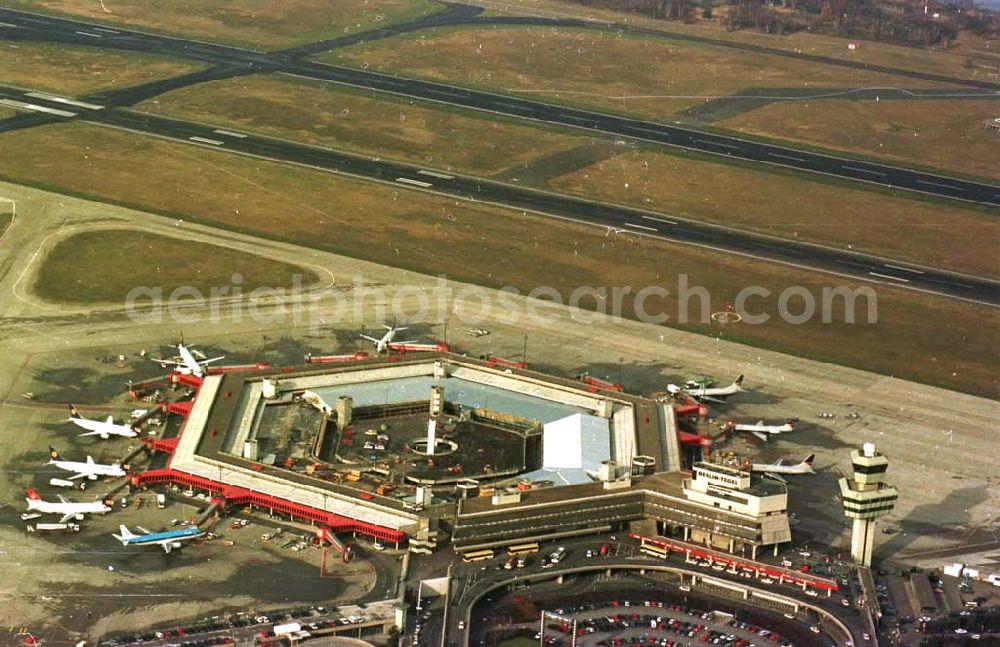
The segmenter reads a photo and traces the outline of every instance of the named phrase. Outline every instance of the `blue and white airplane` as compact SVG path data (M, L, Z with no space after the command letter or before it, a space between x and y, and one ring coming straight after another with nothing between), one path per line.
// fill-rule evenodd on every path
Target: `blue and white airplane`
M160 545L166 553L170 553L172 549L181 547L182 542L198 538L206 533L196 526L191 526L175 530L159 532L151 532L141 527L137 528L145 534L135 535L124 525L120 525L120 534L112 535L121 542L123 546L138 545Z

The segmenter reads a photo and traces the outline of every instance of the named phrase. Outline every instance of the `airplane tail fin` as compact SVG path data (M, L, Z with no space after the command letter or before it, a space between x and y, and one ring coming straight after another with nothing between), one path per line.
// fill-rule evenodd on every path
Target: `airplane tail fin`
M734 385L738 387L742 387L742 383L744 379L744 375L742 374L738 376L734 382Z
M50 457L50 463L57 461L62 459L58 451L51 445L49 445Z
M802 464L807 467L812 468L815 457L815 453L810 453L804 460Z
M123 523L119 528L120 534L112 535L117 539L122 542L123 545L127 544L128 540L134 538L135 536Z
M28 499L32 500L37 501L41 500L41 498L38 494L33 488L29 487L26 492Z
M83 417L78 410L74 404L70 403L68 406L70 413L70 417L74 419L82 419Z

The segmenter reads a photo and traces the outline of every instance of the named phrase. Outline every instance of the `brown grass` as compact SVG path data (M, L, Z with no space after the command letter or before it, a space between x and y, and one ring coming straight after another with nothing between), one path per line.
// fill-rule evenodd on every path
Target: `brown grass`
M1000 102L991 100L849 101L832 100L815 102L793 102L774 104L718 122L718 126L749 133L805 142L830 149L905 161L918 160L922 164L993 178L1000 178L1000 133L984 131L984 120L1000 117Z
M6 107L0 106L0 120L9 118L18 115L17 111Z
M617 37L614 33L582 30L516 27L484 30L441 29L368 43L331 52L323 58L338 64L361 66L367 64L370 69L453 82L465 86L479 87L546 100L638 115L648 118L664 117L713 97L724 96L752 87L824 89L883 86L904 87L927 87L941 84L813 63L782 56L755 54L722 48L650 38Z
M346 89L340 86L274 75L248 77L205 84L176 91L141 104L136 109L221 125L374 156L399 159L446 169L454 168L481 174L490 174L587 143L587 136L562 134L535 127L491 119L479 113L426 107L422 104Z
M566 292L577 286L662 285L675 290L677 274L688 273L692 282L711 290L713 310L728 302L742 285L761 285L776 293L793 283L817 291L828 282L828 277L687 246L639 239L626 235L607 238L602 228L586 228L512 211L334 176L330 174L227 155L82 124L65 124L4 135L7 146L0 148L0 165L9 179L177 214L205 223L291 241L381 263L495 287L509 284L523 290L545 284ZM878 286L878 324L862 325L808 323L799 327L777 321L764 325L726 328L727 338L866 368L948 387L995 396L995 360L989 349L998 345L994 310L942 298ZM712 326L691 324L690 329L708 333Z
M995 250L999 241L994 214L950 204L943 205L821 182L805 182L795 176L757 171L733 165L692 160L639 149L549 182L558 190L761 232L787 239L801 239L987 276L1000 276Z
M71 95L79 95L97 91L130 86L183 74L201 69L201 65L175 59L140 53L121 53L83 47L74 47L58 44L21 43L15 45L7 43L0 45L4 54L0 58L0 78L4 84Z
M39 269L33 289L41 297L52 301L76 303L110 302L123 304L129 291L135 286L159 288L166 299L176 288L183 286L193 288L208 296L213 288L231 286L233 275L237 273L242 276L241 289L248 294L258 287L286 288L295 285L306 287L319 279L311 270L228 248L131 230L100 230L79 233L61 241L48 253ZM122 281L121 263L108 260L128 258L128 281Z
M322 40L406 20L441 9L441 5L431 0L369 0L361 2L342 0L240 0L236 2L224 0L171 0L167 2L150 2L146 0L111 0L84 2L77 0L8 0L4 6L65 16L101 23L257 48L273 49Z
M871 64L951 76L957 78L994 80L989 75L1000 62L995 43L970 32L962 32L956 43L949 47L916 48L871 41L860 41L858 49L850 50L847 46L852 40L835 36L804 32L786 35L767 34L749 29L730 31L718 21L697 19L691 24L675 21L656 20L632 14L591 8L582 9L579 4L557 0L520 0L513 11L508 3L502 11L494 11L500 15L522 14L584 18L614 22L670 33L676 33L718 39ZM967 66L970 56L992 64L987 67ZM489 7L495 6L493 2L486 0L476 3Z

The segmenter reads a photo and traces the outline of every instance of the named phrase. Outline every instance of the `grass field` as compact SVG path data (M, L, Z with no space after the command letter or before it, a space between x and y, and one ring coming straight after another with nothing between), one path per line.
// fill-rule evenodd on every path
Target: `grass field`
M920 164L959 171L994 179L1000 178L1000 133L984 131L984 120L1000 117L1000 101L985 100L871 101L790 102L770 105L715 123L720 127L760 135L804 142L829 149L906 161L919 160Z
M164 300L178 287L191 287L208 296L213 288L232 286L234 273L242 276L241 287L246 294L258 287L286 288L293 285L293 275L298 275L295 285L304 287L315 283L319 278L310 270L224 247L149 234L137 231L120 229L92 231L75 234L61 241L50 250L39 269L33 289L40 297L51 301L73 303L124 302L129 291L138 286L161 289ZM128 266L128 280L123 280L122 265Z
M338 64L360 66L367 64L369 69L445 81L529 97L652 118L663 117L719 96L727 96L749 87L836 89L885 86L915 88L941 85L925 81L813 63L782 56L751 53L649 37L618 37L616 33L562 28L509 27L485 30L446 28L372 42L330 52L322 58Z
M581 18L613 22L660 31L724 40L871 64L951 76L957 78L990 80L990 72L995 73L1000 57L990 39L967 31L961 33L956 43L949 47L916 48L871 41L856 41L834 36L803 32L787 35L766 34L752 29L730 31L718 21L700 19L691 24L675 21L656 20L630 13L623 13L589 7L583 8L578 3L555 0L521 0L515 5L482 0L476 4L495 8L492 12L502 15L522 14ZM971 56L984 64L972 66L966 64ZM847 45L854 41L860 46L851 51Z
M374 156L399 159L446 169L456 168L479 174L490 174L587 143L589 137L535 127L529 124L491 118L483 114L402 99L344 88L340 86L278 75L267 75L214 82L172 92L138 105L135 109L221 125Z
M6 179L152 210L226 228L248 232L429 274L440 274L489 287L514 286L525 291L544 284L566 293L578 286L664 285L674 293L678 274L689 273L691 284L705 286L711 292L712 308L723 308L742 286L759 285L777 293L794 283L814 292L830 284L830 277L806 272L793 274L785 267L693 247L627 236L608 237L602 228L586 228L512 211L353 180L319 172L208 151L83 124L68 124L5 134L7 145L0 149L0 166ZM941 298L879 286L877 325L813 322L797 326L781 322L725 329L726 338L966 391L995 396L995 361L988 349L999 345L994 310ZM677 307L669 299L660 304L647 303L649 312ZM715 332L711 325L691 324L685 327L703 333Z
M361 2L318 0L241 0L237 3L224 0L179 0L151 3L146 0L106 0L83 3L78 0L8 0L4 6L43 13L47 13L113 25L262 49L275 49L327 39L411 19L440 10L442 5L431 0L365 0Z
M123 53L83 47L73 47L60 44L26 43L10 44L0 44L4 55L0 57L0 83L34 89L72 95L79 95L96 91L130 86L179 75L201 69L201 65L175 59L133 52Z
M0 106L0 120L9 118L14 116L18 113L15 110L5 107Z
M805 182L793 175L779 172L767 173L739 166L714 163L639 149L550 181L550 185L556 190L766 233L783 238L804 240L888 256L964 272L1000 277L1000 265L994 252L999 240L994 214L984 209L947 203L936 204L903 195L899 197L821 181Z

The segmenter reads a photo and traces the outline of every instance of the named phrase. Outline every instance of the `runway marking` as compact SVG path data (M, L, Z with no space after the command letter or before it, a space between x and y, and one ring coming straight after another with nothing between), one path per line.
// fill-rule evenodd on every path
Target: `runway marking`
M651 227L629 222L625 222L624 225L627 226L640 229L657 232L658 229Z
M120 32L115 30L106 28L98 27L94 27L93 30L107 33L112 34L119 34Z
M917 274L924 274L924 272L919 270L914 269L900 266L887 263L885 263L884 266L890 268Z
M89 103L49 94L38 92L28 92L25 96L76 106L94 110L104 109L103 105Z
M424 188L432 187L433 185L427 182L423 182L404 177L400 177L395 180L397 182L418 186Z
M442 179L449 180L454 179L454 176L444 174L432 171L423 170L419 170L418 173L419 174L430 176Z
M239 133L223 130L219 130L213 130L213 132L217 134L239 138L245 138L248 136L245 134Z
M0 22L0 27L18 28L18 25L16 25L8 23Z
M563 113L559 113L559 116L564 118L573 120L579 122L588 122L593 121L589 118L581 117L567 114Z
M436 88L429 88L428 91L433 92L437 94L454 97L461 98L467 98L467 94L452 92Z
M9 99L0 99L0 104L15 108L37 112L41 112L58 116L69 117L76 116L77 113L57 109Z
M844 259L837 259L836 262L840 264L849 265L859 267L866 268L869 266L866 264Z
M503 102L497 102L496 106L497 105L504 106L513 109L518 109L522 110L530 108L523 105Z
M731 149L738 149L738 146L702 139L697 138L693 138L693 141L699 142L710 145L714 145Z
M947 189L959 191L964 191L964 188L951 185L949 185L918 179L917 178L916 182L922 184L930 186L934 186Z
M859 172L884 177L888 174L884 172L876 171L867 169L845 165L843 165L840 167L844 170Z
M791 160L799 162L806 162L807 160L803 158L779 153L769 152L767 154L771 156Z
M217 146L223 145L222 141L210 139L198 136L190 136L189 140L197 142L209 144Z
M909 283L909 279L873 272L869 272L870 275L882 278L888 279L905 283Z
M644 215L643 218L645 219L659 222L672 225L677 225L677 222L665 219L649 216Z
M95 38L102 38L102 35L89 32L79 31L75 31L76 34L90 37Z
M665 135L664 131L657 129L648 128L632 125L628 125L627 127L632 130L635 130L660 135Z

